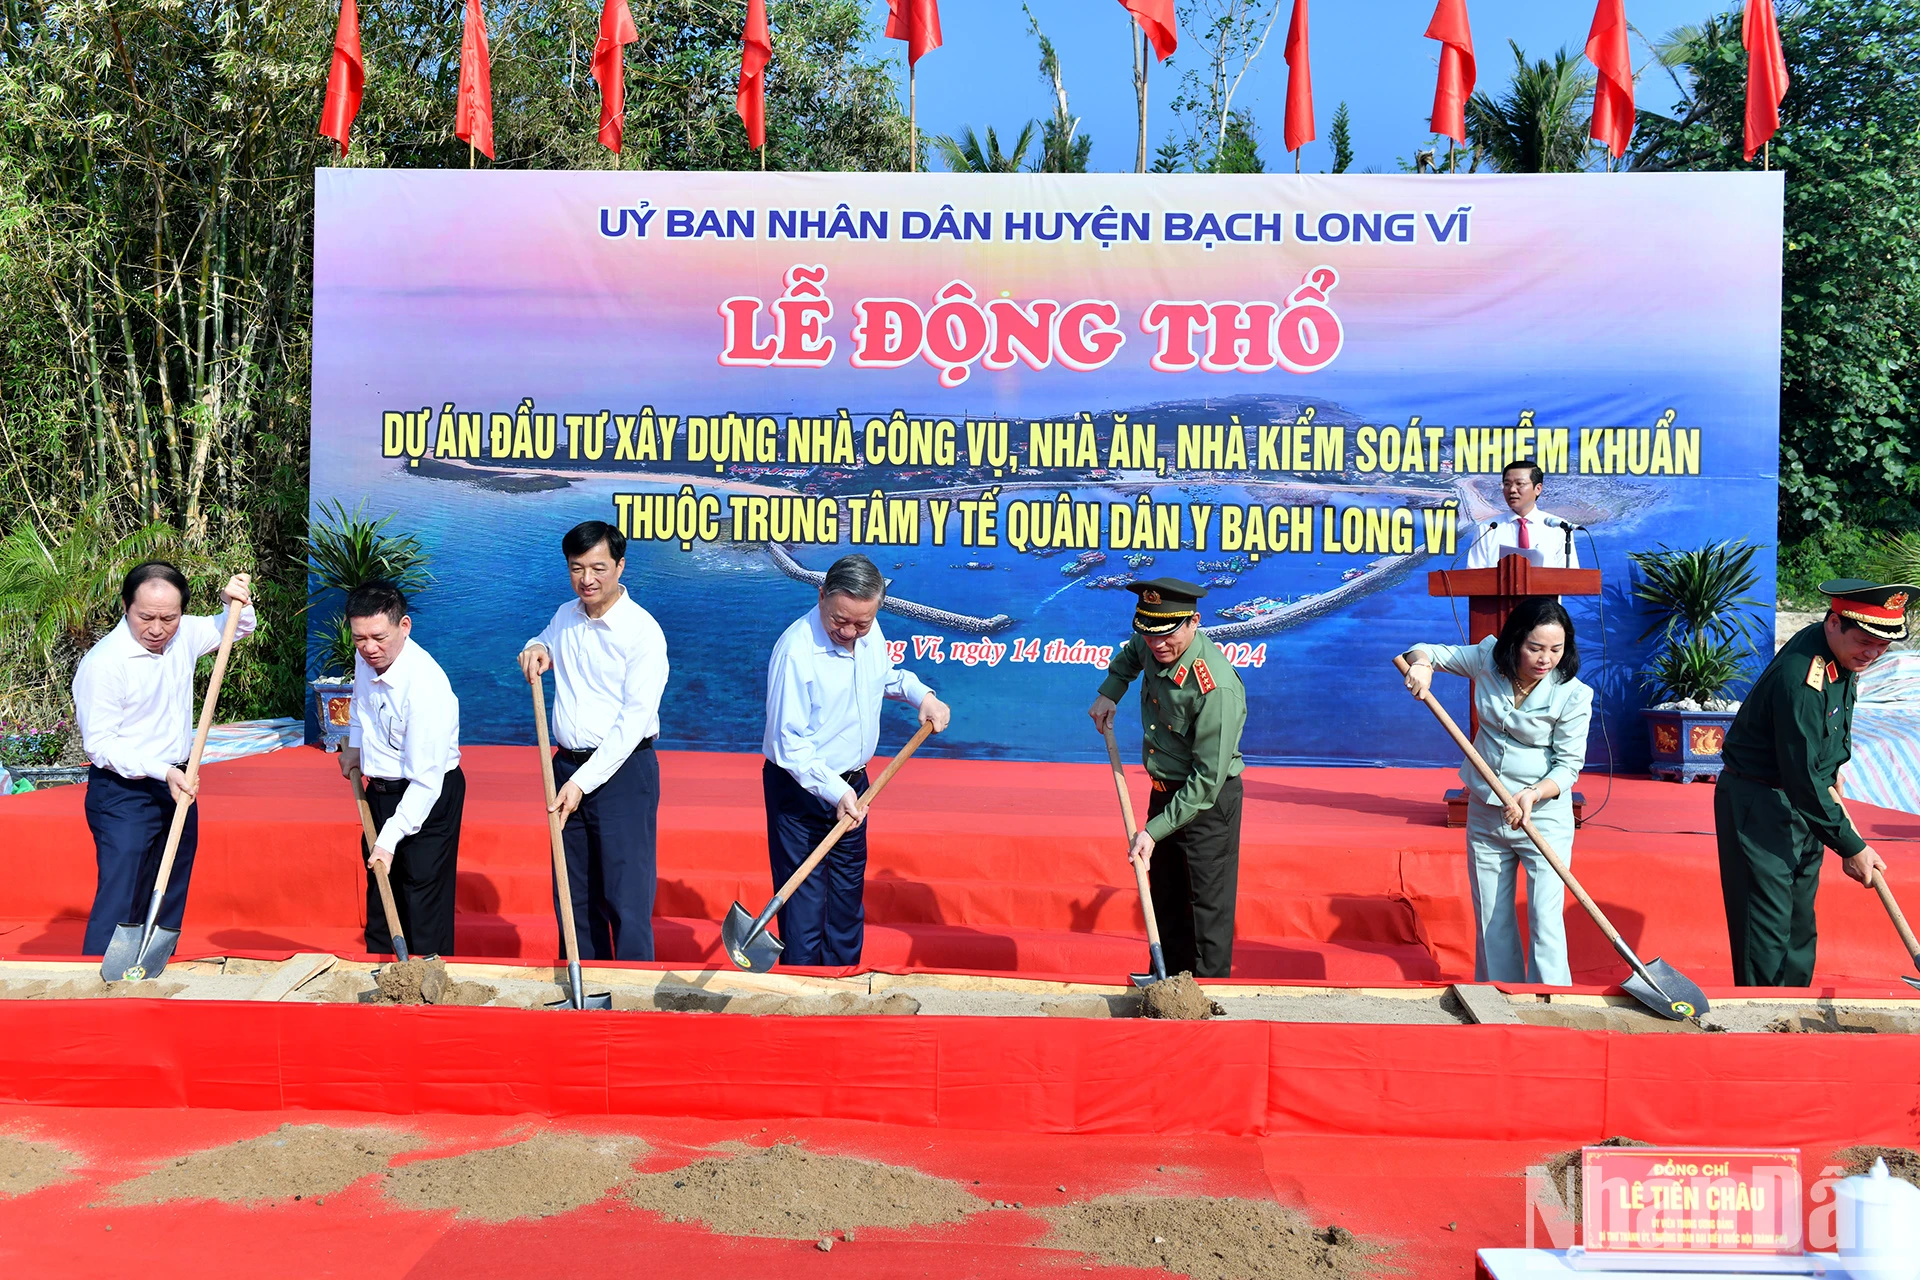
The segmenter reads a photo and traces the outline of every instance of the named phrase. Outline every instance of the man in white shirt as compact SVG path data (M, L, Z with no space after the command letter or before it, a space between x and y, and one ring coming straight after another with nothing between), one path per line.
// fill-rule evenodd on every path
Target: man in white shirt
M453 953L457 853L465 790L459 750L459 703L443 670L423 647L412 641L406 596L391 582L373 579L349 593L345 611L357 651L350 709L349 744L341 753L342 774L361 769L377 833L375 847L365 851L370 868L375 860L387 863L398 917L411 953L424 958ZM366 941L369 953L394 952L375 878L368 875Z
M555 811L561 815L574 920L587 922L578 944L582 960L654 960L652 918L656 884L656 840L660 769L654 748L660 725L658 709L669 675L667 645L661 628L621 584L627 538L615 527L596 519L576 526L563 537L561 547L577 599L561 606L545 629L522 649L519 662L529 682L554 670Z
M843 816L857 823L779 912L783 964L849 966L860 962L864 933L864 885L867 845L861 796L868 784L866 765L877 749L882 698L905 700L938 733L947 727L951 711L914 674L894 666L875 618L885 594L885 581L869 558L854 553L837 560L825 574L816 608L789 626L776 644L769 664L763 774L771 871L776 891Z
M1578 562L1571 524L1540 509L1537 505L1543 490L1544 472L1532 461L1510 462L1502 472L1502 493L1513 515L1473 525L1473 540L1467 549L1466 568L1492 568L1506 555L1537 549L1543 567L1578 568Z
M72 688L83 746L91 762L85 799L86 818L96 845L97 886L81 954L100 957L119 923L145 918L177 803L196 798L184 771L194 739L193 682L196 660L219 647L225 617L185 615L191 589L184 575L172 564L147 561L127 573L122 586L123 619L80 660ZM189 808L157 922L160 928L180 929L197 845L197 802ZM234 575L221 591L223 599L243 606L235 638L247 638L256 628L247 575Z

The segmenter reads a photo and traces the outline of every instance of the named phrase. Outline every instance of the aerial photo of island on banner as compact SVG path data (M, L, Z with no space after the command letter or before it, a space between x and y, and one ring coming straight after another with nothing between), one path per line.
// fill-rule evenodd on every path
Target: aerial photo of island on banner
M1576 176L1234 178L1182 175L1152 185L1121 177L320 170L317 177L311 502L397 513L433 556L415 620L461 697L463 741L515 743L531 739L515 652L552 615L563 530L590 517L616 522L632 539L626 583L666 630L675 670L662 710L663 746L751 752L762 739L765 654L837 556L861 550L891 579L881 626L900 659L938 688L957 716L930 754L1058 760L1100 758L1082 714L1134 605L1127 582L1171 575L1206 585L1202 619L1246 681L1250 712L1243 748L1253 762L1442 762L1444 739L1408 729L1404 689L1380 673L1410 641L1461 636L1465 602L1429 597L1425 571L1456 566L1501 503L1500 467L1533 458L1547 474L1542 502L1609 585L1600 598L1569 598L1593 682L1615 722L1632 713L1644 623L1625 594L1627 551L1776 535L1782 189L1778 174L1712 172L1599 184ZM1602 743L1598 715L1589 759L1645 767L1639 734ZM1772 600L1770 555L1757 594Z

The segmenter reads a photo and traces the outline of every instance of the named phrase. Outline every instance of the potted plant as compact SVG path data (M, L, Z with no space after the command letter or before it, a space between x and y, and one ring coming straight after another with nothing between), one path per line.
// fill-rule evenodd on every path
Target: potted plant
M1756 549L1739 538L1691 550L1665 548L1628 554L1642 576L1633 595L1648 606L1654 617L1640 639L1660 635L1663 643L1639 678L1658 701L1641 712L1649 725L1653 776L1688 783L1699 777L1716 777L1722 769L1721 750L1740 703L1726 695L1737 684L1751 682L1750 665L1758 650L1753 638L1765 631L1756 611L1762 603L1748 595L1758 580L1752 564Z
M389 532L392 514L376 520L365 515L364 503L349 511L337 501L320 505L306 540L309 560L309 607L328 606L309 645L310 668L318 676L311 681L323 749L336 752L346 741L354 659L353 639L344 611L345 596L364 582L376 579L390 580L411 596L431 584L428 555L416 535Z

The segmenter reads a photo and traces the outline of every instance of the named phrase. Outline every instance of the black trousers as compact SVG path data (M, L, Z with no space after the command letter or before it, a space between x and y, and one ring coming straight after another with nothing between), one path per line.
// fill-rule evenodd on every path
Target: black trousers
M455 954L455 896L457 855L465 792L464 773L457 767L444 775L440 794L420 832L399 842L389 874L398 918L412 956ZM395 953L376 879L370 867L367 872L367 952ZM407 788L367 791L376 832L391 818ZM363 837L363 860L370 854Z
M651 745L635 750L609 779L585 798L563 829L570 893L581 959L650 961L655 958L652 918L656 889L656 839L660 765ZM555 756L556 787L563 786L580 767L563 756ZM559 903L557 882L553 899L558 923Z
M1168 973L1187 971L1198 977L1229 978L1232 959L1243 785L1237 776L1224 783L1213 806L1155 845L1149 870L1149 883ZM1173 790L1154 789L1150 800L1148 818L1158 815L1172 798Z
M96 848L97 888L84 937L82 955L103 956L117 924L135 922L144 924L176 806L165 781L149 779L131 780L93 765L89 771L84 808ZM157 921L160 928L180 929L197 845L197 803L189 809Z
M864 940L864 892L870 819L843 836L778 914L783 949L780 961L784 965L853 966L860 964ZM763 794L766 811L771 872L775 893L837 823L836 810L800 785L786 770L766 760L763 764ZM848 780L857 793L864 793L869 781L863 768Z

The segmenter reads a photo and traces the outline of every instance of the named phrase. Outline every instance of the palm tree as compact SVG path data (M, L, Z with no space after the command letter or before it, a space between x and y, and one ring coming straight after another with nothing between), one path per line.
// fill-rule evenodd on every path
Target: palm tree
M1592 74L1582 69L1579 56L1559 48L1551 62L1544 59L1531 63L1516 42L1509 41L1517 65L1511 86L1498 100L1483 92L1475 93L1465 109L1469 144L1501 173L1558 173L1583 171L1590 152L1590 118L1581 108L1582 100L1591 96L1595 84Z
M985 146L970 126L964 127L960 140L946 134L930 139L953 172L990 173L1011 173L1023 171L1025 154L1033 140L1036 122L1030 120L1023 128L1010 151L1003 153L994 129L990 126L985 130Z
M72 523L58 536L45 536L24 518L0 542L0 620L16 624L33 636L49 661L54 661L63 646L76 654L90 647L117 607L121 581L128 568L156 554L174 535L166 524L152 523L123 534L108 509L104 492L88 500L75 512Z

